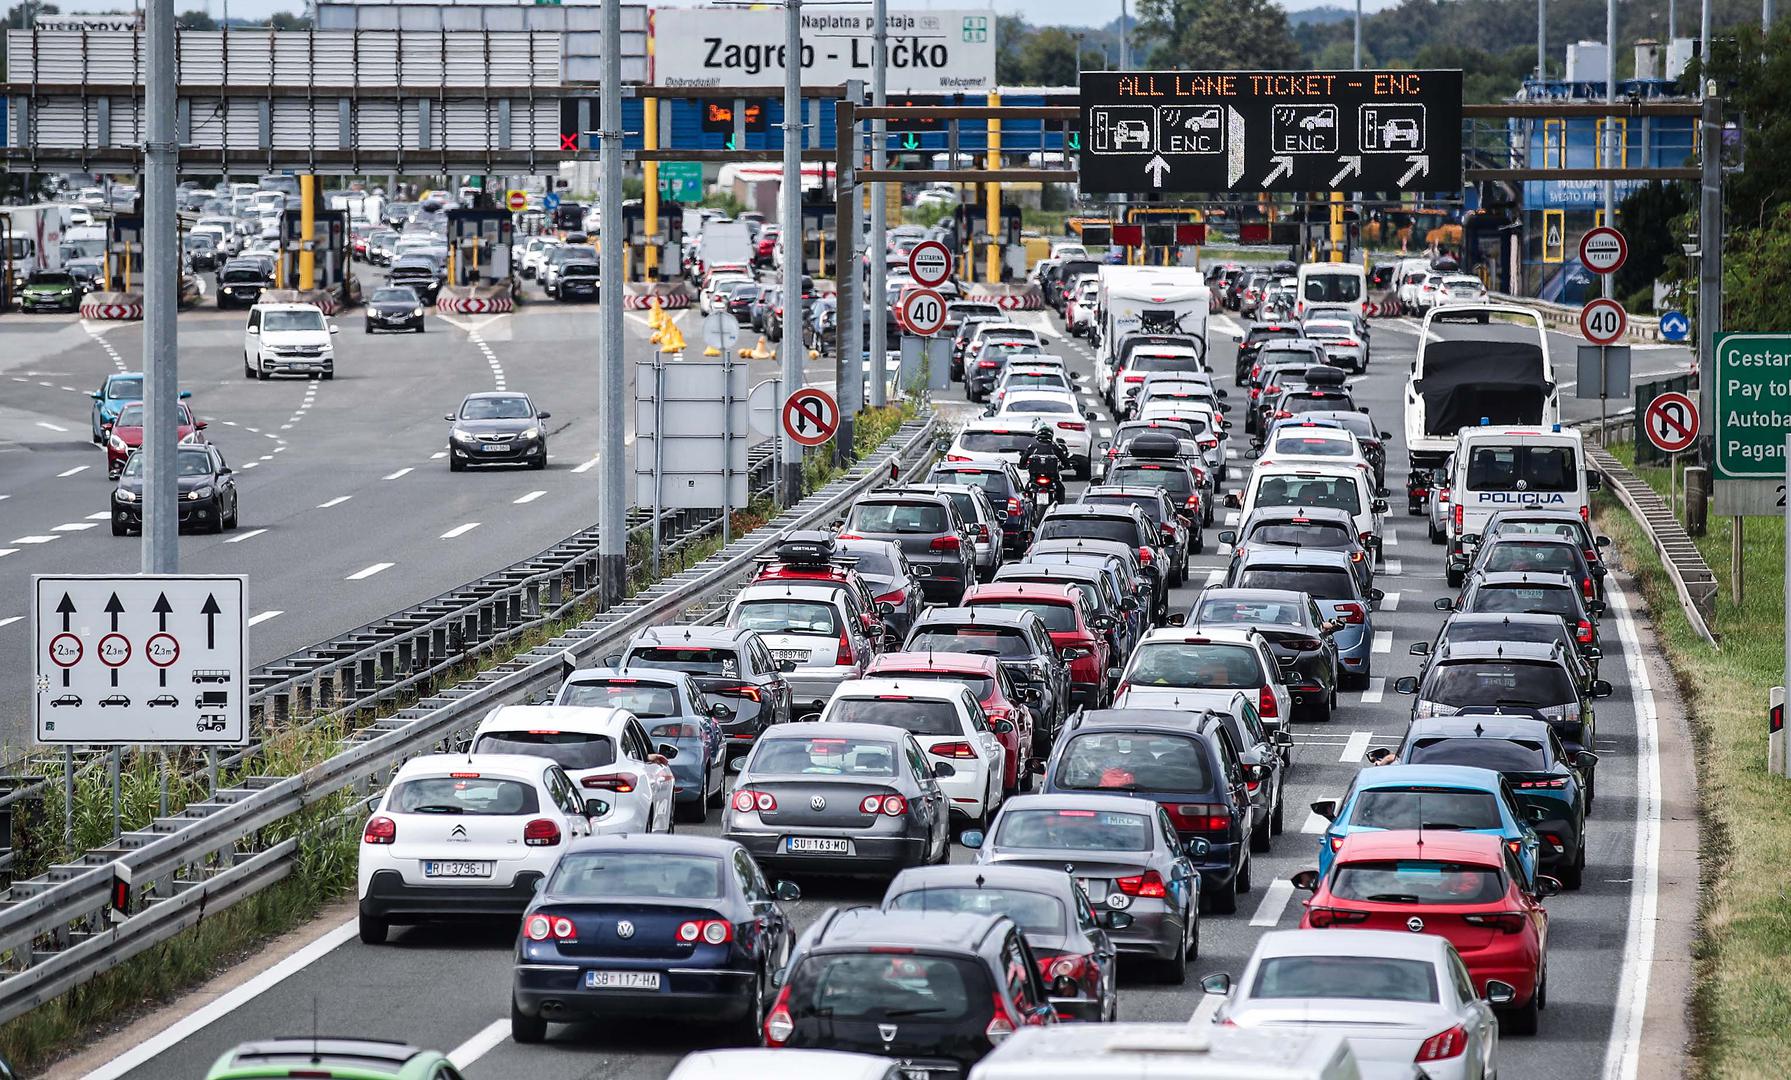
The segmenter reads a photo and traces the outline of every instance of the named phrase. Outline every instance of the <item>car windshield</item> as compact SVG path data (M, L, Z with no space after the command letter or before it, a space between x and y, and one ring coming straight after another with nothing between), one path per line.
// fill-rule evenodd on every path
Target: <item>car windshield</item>
M1262 479L1256 490L1253 505L1262 507L1285 506L1314 506L1344 510L1354 514L1360 510L1359 490L1354 478L1307 475L1268 475Z
M469 766L466 771L453 776L416 778L399 783L393 790L385 808L388 812L424 814L505 816L537 813L540 807L534 785L511 779L480 776L475 766Z
M1553 614L1572 620L1579 619L1579 611L1574 592L1566 586L1545 586L1514 583L1510 584L1490 584L1474 589L1467 611L1492 613L1503 612Z
M1074 633L1079 629L1074 608L1067 604L1037 601L1004 600L1000 601L975 601L969 605L977 608L1013 611L1030 611L1040 616L1049 632L1062 633Z
M1319 600L1342 601L1356 601L1355 578L1349 570L1341 568L1315 567L1253 566L1244 569L1234 584L1238 587L1304 592Z
M1576 457L1572 446L1476 446L1469 454L1466 484L1469 491L1573 492L1578 490L1580 480L1576 466Z
M1304 286L1304 299L1309 302L1352 302L1361 298L1362 280L1351 274L1313 273L1307 276Z
M787 1008L794 1017L821 1016L829 1022L903 1020L931 1024L948 1023L971 1012L973 995L986 1012L989 995L987 980L970 961L903 950L899 953L884 951L851 954L825 953L807 956L796 969L787 992Z
M928 534L945 532L947 528L947 516L943 507L933 502L861 502L854 506L845 528L850 532L881 534Z
M615 744L608 736L590 733L536 729L528 730L486 732L478 736L472 749L476 753L493 753L516 754L549 758L571 773L612 765L616 762Z
M1497 523L1496 527L1488 530L1488 536L1500 536L1513 534L1546 536L1567 538L1584 547L1589 547L1585 533L1580 527L1572 523L1563 521L1531 521L1505 520Z
M1503 826L1494 795L1485 791L1439 788L1375 788L1361 792L1346 823L1351 827L1390 830L1441 829L1458 830L1501 830Z
M999 453L1021 451L1028 449L1035 443L1035 437L1031 431L1022 430L1000 431L966 430L959 437L958 445L964 450L977 453Z
M881 724L902 729L923 736L961 736L966 728L950 701L926 700L893 694L874 698L838 698L830 704L827 714L828 721Z
M1044 387L1069 389L1062 375L1055 373L1011 373L1004 379L1003 388L1008 390L1028 389L1038 387Z
M755 775L835 775L889 778L897 776L898 747L890 742L840 737L816 737L802 738L780 737L766 739L761 743L749 763L749 772Z
M382 288L375 291L372 297L372 302L376 304L402 304L419 305L421 301L416 292L409 288Z
M615 851L569 853L561 858L546 889L548 893L560 897L605 901L615 897L698 900L721 899L724 869L719 858L658 851L642 857Z
M983 702L994 690L994 679L989 676L929 669L911 671L887 669L878 667L871 677L895 679L956 682L966 686L973 697Z
M1420 696L1424 700L1457 707L1509 705L1529 707L1548 707L1577 702L1578 696L1567 670L1559 663L1540 661L1535 662L1478 660L1445 661L1435 664L1425 680Z
M1206 757L1194 737L1163 733L1122 731L1118 732L1096 732L1075 736L1063 751L1054 782L1061 788L1077 790L1138 790L1189 792L1206 790L1212 785Z
M1296 520L1269 522L1253 527L1244 538L1246 543L1259 545L1311 547L1334 549L1350 547L1357 539L1352 530L1338 524Z
M326 328L324 316L319 310L270 310L264 312L262 326L264 332L320 331Z
M717 675L731 677L738 674L740 666L736 651L728 648L658 646L636 648L627 655L624 666L634 666L682 671L692 675Z
M1129 519L1092 516L1067 515L1046 518L1038 528L1036 540L1089 539L1115 541L1135 548L1144 540L1136 523Z
M1131 686L1223 689L1255 689L1263 684L1260 655L1247 645L1171 642L1146 642L1138 646L1132 665L1124 679Z
M1241 599L1215 598L1201 603L1192 622L1200 624L1226 624L1261 625L1268 624L1298 626L1304 622L1301 604L1297 602L1266 599Z
M554 704L572 706L599 706L625 709L643 720L683 715L676 687L627 678L573 681L562 688Z
M826 602L768 598L743 601L735 610L730 625L763 633L838 636L841 632L834 607Z
M1162 503L1158 495L1098 494L1084 494L1081 501L1087 505L1116 506L1136 506L1154 523L1161 524L1163 513Z
M1183 467L1151 464L1118 465L1109 470L1106 481L1116 486L1161 487L1167 490L1174 498L1181 499L1193 493L1193 485L1187 472Z
M1490 546L1481 565L1482 569L1494 572L1544 571L1562 573L1577 576L1580 568L1578 549L1566 544L1547 542L1529 542L1507 539Z
M1456 765L1485 768L1501 772L1540 772L1547 767L1544 747L1539 740L1467 737L1420 738L1403 753L1401 760L1410 764Z
M905 645L904 651L913 652L931 651L987 655L1007 659L1024 659L1033 656L1033 647L1025 634L1016 628L987 625L964 624L953 626L930 625L917 630Z
M1343 863L1333 872L1328 887L1333 896L1347 900L1409 904L1482 904L1495 902L1503 898L1507 891L1503 874L1498 868L1433 860L1416 859Z
M220 275L220 279L225 282L260 282L265 276L263 271L256 267L250 266L227 267ZM307 327L295 327L301 329Z
M1039 848L1086 851L1150 851L1153 843L1150 821L1145 814L1065 808L1048 809L1005 810L1000 814L995 846L999 848Z
M1075 414L1078 408L1071 402L1058 397L1026 396L1007 398L1002 411L1007 414Z
M928 887L897 895L887 902L886 909L896 911L992 914L1007 914L1026 934L1061 935L1065 933L1065 914L1063 904L1057 897L1047 894L1016 889L986 886L960 886L956 887Z
M463 403L460 413L461 418L467 420L526 419L533 416L533 410L528 398L519 396L498 397L468 397Z
M56 287L72 287L75 283L71 275L62 271L40 271L32 271L27 281L27 285L36 285Z
M1266 958L1259 966L1249 993L1252 999L1339 999L1434 1003L1438 1001L1438 982L1434 964L1421 960L1365 956L1288 956Z
M177 475L181 477L203 477L212 475L212 463L207 450L200 449L180 449L177 453ZM143 455L139 452L132 454L122 474L127 477L140 477L143 469Z

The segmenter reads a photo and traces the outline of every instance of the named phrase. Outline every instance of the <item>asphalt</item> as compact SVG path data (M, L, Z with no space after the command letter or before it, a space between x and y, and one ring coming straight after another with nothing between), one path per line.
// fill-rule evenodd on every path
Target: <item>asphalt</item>
M123 1075L160 1080L198 1076L219 1053L244 1040L310 1031L313 1012L323 1033L400 1039L452 1051L471 1080L537 1075L593 1078L663 1078L683 1052L718 1045L721 1036L693 1023L639 1023L555 1028L547 1045L522 1047L506 1038L513 927L408 928L383 947L364 947L348 933L310 964L290 964L284 978L238 1001L227 1014L194 1030L176 1029L140 1048L147 1057ZM1607 619L1601 674L1615 685L1615 696L1599 703L1599 799L1589 825L1588 869L1583 890L1550 900L1549 998L1538 1037L1503 1040L1499 1075L1508 1078L1582 1077L1601 1072L1616 1028L1637 1018L1620 1003L1638 874L1637 858L1638 778L1656 763L1642 760L1631 682L1636 635L1609 626L1625 617L1646 621L1633 595ZM1447 595L1440 547L1428 544L1422 519L1406 516L1396 498L1385 538L1387 561L1375 583L1389 595L1372 617L1387 646L1373 655L1373 677L1366 691L1345 692L1330 724L1295 723L1294 769L1287 794L1287 830L1254 865L1255 886L1235 915L1205 917L1194 975L1241 970L1261 932L1298 925L1299 903L1285 881L1315 863L1318 822L1305 808L1313 800L1341 795L1367 747L1396 744L1406 727L1410 704L1389 689L1394 677L1417 672L1406 646L1432 637L1440 618L1431 601ZM1374 324L1372 366L1351 390L1396 437L1389 449L1388 486L1397 492L1406 472L1400 411L1405 374L1416 349L1416 323L1391 319ZM1133 968L1121 967L1121 1013L1129 1020L1186 1021L1202 994L1195 983L1169 990ZM805 880L803 900L786 907L798 925L807 925L829 906L876 903L879 885ZM1226 557L1208 548L1171 607L1184 610ZM1671 371L1687 362L1681 350L1653 349L1637 351L1637 371ZM1214 370L1229 373L1235 321L1214 321ZM1551 337L1556 363L1571 373L1573 339ZM1076 374L1088 373L1091 358L1078 341L1067 340ZM1568 402L1568 416L1596 415L1598 402ZM948 411L968 416L954 389L943 400ZM1059 326L1052 316L1035 316L1041 325ZM381 543L389 551L409 553L401 544ZM965 861L968 852L954 846L954 861Z

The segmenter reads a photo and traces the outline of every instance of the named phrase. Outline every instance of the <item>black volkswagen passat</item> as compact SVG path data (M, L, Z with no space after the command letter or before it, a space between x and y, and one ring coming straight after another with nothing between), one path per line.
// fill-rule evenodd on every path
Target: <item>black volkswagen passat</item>
M537 470L545 468L547 456L546 434L542 423L552 414L537 410L528 395L494 390L468 395L457 412L446 414L444 418L452 423L448 443L450 471L461 471L470 464L525 464Z
M376 290L367 302L365 329L369 334L379 330L402 330L424 332L424 313L422 300L414 288L407 286L385 287Z

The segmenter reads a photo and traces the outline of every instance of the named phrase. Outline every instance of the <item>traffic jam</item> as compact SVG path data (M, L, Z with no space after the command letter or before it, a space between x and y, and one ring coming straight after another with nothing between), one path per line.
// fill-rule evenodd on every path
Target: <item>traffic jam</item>
M1338 263L1182 268L1115 266L1065 242L1033 271L1052 311L1020 314L966 298L947 304L954 388L936 403L951 425L929 467L866 492L827 528L785 533L716 621L654 626L593 667L570 670L550 703L493 709L463 751L406 762L366 820L359 853L359 939L369 947L402 944L414 926L478 915L516 923L508 1034L513 1043L582 1042L596 1030L659 1017L713 1031L671 1074L875 1077L1152 1076L1151 1051L1243 1053L1248 1069L1173 1075L1266 1076L1266 1054L1287 1065L1272 1076L1492 1078L1517 1041L1549 1028L1551 913L1572 909L1597 845L1598 704L1604 697L1606 539L1592 532L1582 436L1562 424L1546 337L1535 314L1475 297L1427 306L1411 364L1371 325L1363 268ZM1129 1014L1132 997L1179 1024L1164 1044L1085 1033Z

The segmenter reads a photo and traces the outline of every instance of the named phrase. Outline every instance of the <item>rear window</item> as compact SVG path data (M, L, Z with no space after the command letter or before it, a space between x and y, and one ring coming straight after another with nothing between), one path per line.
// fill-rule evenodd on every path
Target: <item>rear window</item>
M774 738L763 741L750 763L750 772L757 774L791 775L796 774L878 777L896 777L897 748L893 743L842 737L813 737L809 738Z
M1003 810L994 846L1093 851L1149 851L1153 845L1150 821L1144 814L1076 809Z
M1467 488L1474 491L1498 491L1573 492L1578 490L1579 482L1575 453L1571 446L1535 446L1476 446L1470 452L1467 473Z
M1107 482L1119 486L1162 487L1173 496L1180 498L1192 493L1192 483L1186 471L1179 467L1148 465L1125 465L1108 470Z
M982 488L992 500L1005 499L1009 496L1010 482L1004 473L991 470L963 471L936 468L928 478L927 483L968 485ZM975 449L965 444L965 449Z
M555 704L573 706L604 706L628 710L643 720L681 715L679 696L675 687L632 679L610 679L595 681L581 681L565 685L556 699Z
M1348 822L1349 826L1390 830L1441 829L1464 830L1499 830L1503 827L1494 796L1488 792L1438 788L1387 788L1365 790L1357 798Z
M1193 355L1136 355L1127 366L1127 371L1133 373L1166 372L1181 371L1198 372L1202 370L1199 358Z
M1227 689L1255 689L1263 684L1259 653L1250 647L1230 644L1199 644L1176 642L1156 642L1138 645L1133 664L1125 678L1127 684L1143 688L1158 687Z
M1533 642L1546 644L1560 642L1566 647L1570 645L1565 623L1544 624L1528 621L1458 621L1450 624L1443 640L1448 642L1507 641Z
M1065 914L1062 902L1050 894L995 887L965 887L924 888L895 896L886 905L886 909L896 911L995 914L1007 914L1024 932L1032 934L1060 935L1065 933Z
M1078 411L1073 403L1059 398L1051 397L1028 397L1008 398L1003 410L1007 413L1034 414L1074 414Z
M1193 621L1199 623L1259 625L1270 624L1296 626L1304 622L1300 604L1276 600L1236 599L1209 599L1201 604Z
M1011 611L1030 611L1040 616L1049 632L1072 633L1078 629L1075 611L1067 604L1021 601L990 601L986 602L973 602L968 606Z
M827 1022L893 1020L932 1024L953 1022L971 1013L973 1000L981 1011L988 1011L992 992L986 975L973 961L915 953L874 952L861 954L820 953L805 957L792 976L787 1004L793 1018L823 1017Z
M1147 732L1098 732L1075 736L1064 750L1054 782L1061 788L1077 790L1201 791L1211 787L1211 776L1203 748L1193 737Z
M1081 501L1085 504L1092 505L1136 506L1155 523L1161 524L1162 516L1162 505L1160 500L1155 497L1140 495L1084 495Z
M1549 707L1577 701L1578 695L1565 668L1556 663L1472 660L1441 662L1433 667L1422 688L1421 697L1425 700L1456 707L1506 705L1528 707Z
M743 602L735 610L731 625L771 634L836 636L841 632L833 606L824 602L768 598Z
M1578 609L1573 592L1567 588L1519 584L1489 584L1474 590L1469 610L1473 612L1504 612L1553 614L1577 621Z
M1253 505L1263 507L1286 506L1314 506L1344 510L1353 514L1361 509L1358 487L1353 478L1309 475L1270 475L1264 477L1256 488Z
M600 734L541 730L488 732L479 736L472 747L474 753L520 754L551 759L569 772L583 771L610 765L616 762L615 746L611 738Z
M1140 534L1135 522L1119 518L1058 516L1046 518L1038 527L1037 540L1090 539L1114 541L1136 548L1144 539Z
M1304 592L1319 600L1350 601L1357 599L1354 579L1348 570L1323 568L1263 567L1249 567L1244 569L1235 585L1241 588L1254 588Z
M1352 531L1334 523L1287 523L1277 522L1259 526L1251 530L1245 539L1247 543L1281 546L1307 546L1331 549L1347 547L1357 539Z
M866 533L897 534L927 534L944 532L947 527L947 516L940 504L929 502L859 502L853 509L846 526L847 531Z
M1404 752L1402 760L1411 764L1429 764L1456 765L1485 768L1501 772L1537 772L1546 769L1546 758L1540 741L1513 740L1492 738L1447 737L1420 739Z
M1555 543L1531 543L1507 541L1491 546L1482 565L1483 569L1496 572L1544 571L1577 575L1580 570L1578 549Z
M964 431L959 438L959 445L962 449L977 453L995 453L1021 451L1029 448L1034 441L1033 432L1016 430L1011 432L989 431Z
M987 655L1007 659L1022 659L1032 656L1032 645L1025 635L1016 629L991 626L964 625L955 627L942 626L925 628L917 631L906 644L903 651L910 652L938 651Z
M966 686L971 694L980 701L984 700L994 691L994 681L992 677L969 674L959 674L934 670L905 671L887 670L880 667L870 677L896 679L955 682Z
M693 675L735 675L740 667L737 653L731 649L699 647L649 647L636 649L627 655L624 665L681 671Z
M1496 902L1505 895L1506 887L1502 872L1498 868L1431 860L1401 860L1397 861L1355 862L1340 865L1334 872L1328 887L1336 897L1349 900L1411 904L1440 903L1459 904Z
M908 697L888 697L873 699L851 698L835 700L827 713L828 721L880 724L903 729L917 735L936 736L957 736L963 734L964 728L956 710L950 702L931 700L919 700Z
M395 788L386 807L389 812L422 814L503 816L536 813L540 808L534 786L517 780L481 776L469 769L469 775L456 777L426 777L404 781Z
M1356 956L1291 956L1265 959L1258 968L1250 996L1257 999L1321 999L1376 1000L1427 1003L1438 1002L1438 987L1434 964L1418 960Z
M606 900L612 897L637 897L663 899L711 900L722 898L724 868L718 858L672 853L655 853L648 857L626 857L620 852L574 853L562 856L546 890L556 896Z
M1355 449L1349 440L1308 436L1290 436L1284 435L1277 438L1270 453L1347 458L1355 456Z

